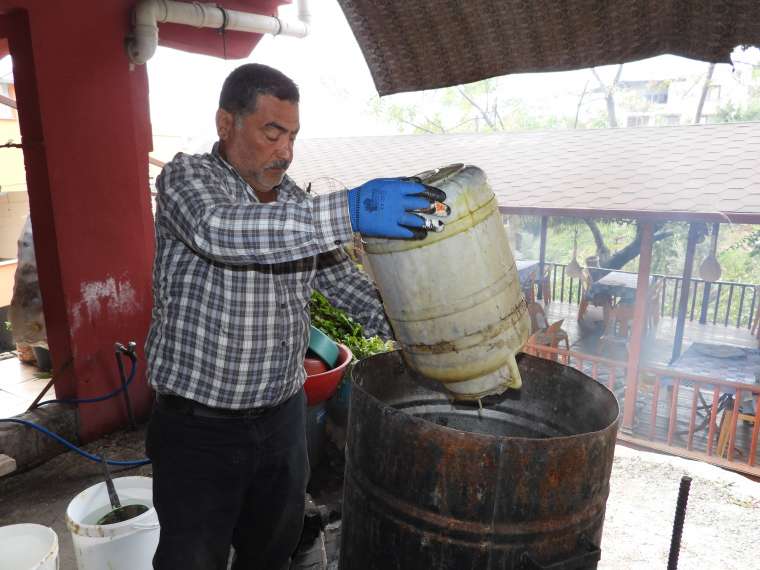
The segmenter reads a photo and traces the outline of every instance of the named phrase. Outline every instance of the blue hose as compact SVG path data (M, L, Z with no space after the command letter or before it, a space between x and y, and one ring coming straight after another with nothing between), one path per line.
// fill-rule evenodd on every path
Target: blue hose
M103 458L89 453L76 446L59 435L33 422L27 420L15 418L0 418L0 423L5 422L18 423L34 429L50 437L84 457L93 461L101 463ZM121 466L139 466L151 463L150 459L146 459L130 461L107 460L108 465Z
M106 400L117 395L129 386L135 375L137 366L136 364L136 360L132 360L132 365L129 377L124 385L102 396L92 398L76 399L54 399L48 400L38 403L36 407L40 407L44 405L53 404L69 404L92 403Z
M59 435L31 421L17 418L0 418L0 423L4 422L9 423L16 423L30 427L52 438L82 456L95 462L101 463L103 461L102 457L91 454L83 450ZM137 366L136 359L130 355L132 366L129 377L123 385L109 393L105 395L93 398L79 399L58 399L48 400L40 403L35 407L55 403L69 404L92 403L102 401L115 396L127 388L132 381L135 375ZM140 466L151 463L150 459L145 459L129 461L109 460L105 460L109 465L118 466Z

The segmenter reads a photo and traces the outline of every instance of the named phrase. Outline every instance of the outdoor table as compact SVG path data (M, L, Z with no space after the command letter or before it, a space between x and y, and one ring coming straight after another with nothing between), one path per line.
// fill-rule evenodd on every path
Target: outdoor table
M516 260L515 263L518 272L520 284L524 288L533 281L535 281L540 264L540 261L536 260Z
M634 273L628 273L616 271L612 271L592 284L587 294L587 298L590 300L597 296L605 296L613 299L617 299L619 303L628 304L634 304L638 280L638 275ZM650 276L650 284L654 281Z
M670 367L676 371L699 376L711 376L738 383L745 384L749 387L756 387L760 382L760 349L718 344L694 342ZM733 409L736 389L730 386L722 387L718 402L718 412ZM704 421L694 430L704 429L708 424L710 406L703 398L701 390L711 388L707 385L696 388L701 405L696 411L705 414ZM740 408L754 416L757 403L751 392L746 391L739 404ZM670 387L672 379L665 377L661 385ZM693 385L692 381L684 380L680 383L685 386Z
M670 367L677 371L695 375L717 377L728 381L750 385L757 385L760 381L760 349L741 347L728 345L694 342ZM730 387L726 387L724 392L734 394L735 390Z

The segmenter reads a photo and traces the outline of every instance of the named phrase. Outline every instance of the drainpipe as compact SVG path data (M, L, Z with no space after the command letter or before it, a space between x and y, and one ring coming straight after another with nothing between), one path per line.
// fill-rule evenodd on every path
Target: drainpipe
M131 61L136 64L145 64L154 54L158 44L158 23L166 22L193 26L199 28L210 28L263 34L284 35L302 38L309 34L310 15L307 0L299 0L298 21L286 21L274 16L268 16L225 9L215 4L195 2L189 3L170 0L140 0L135 7L133 32L127 41L127 52Z

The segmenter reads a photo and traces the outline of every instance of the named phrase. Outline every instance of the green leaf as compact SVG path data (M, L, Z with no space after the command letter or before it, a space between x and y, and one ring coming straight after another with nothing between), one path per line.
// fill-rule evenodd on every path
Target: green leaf
M352 352L356 360L376 354L393 350L393 342L384 340L379 337L366 337L362 326L351 318L343 311L333 306L320 292L314 291L311 299L310 308L311 324L324 332L336 342L346 345Z

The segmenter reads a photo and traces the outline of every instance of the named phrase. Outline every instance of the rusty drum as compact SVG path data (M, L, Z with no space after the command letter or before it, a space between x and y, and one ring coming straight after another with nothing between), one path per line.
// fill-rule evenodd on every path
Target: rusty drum
M421 377L406 365L398 351L367 358L354 367L347 441L340 568L344 570L479 569L594 569L597 565L620 409L612 392L575 369L527 355L517 355L523 383L521 391L508 391L500 399L478 404L452 403L440 384Z

